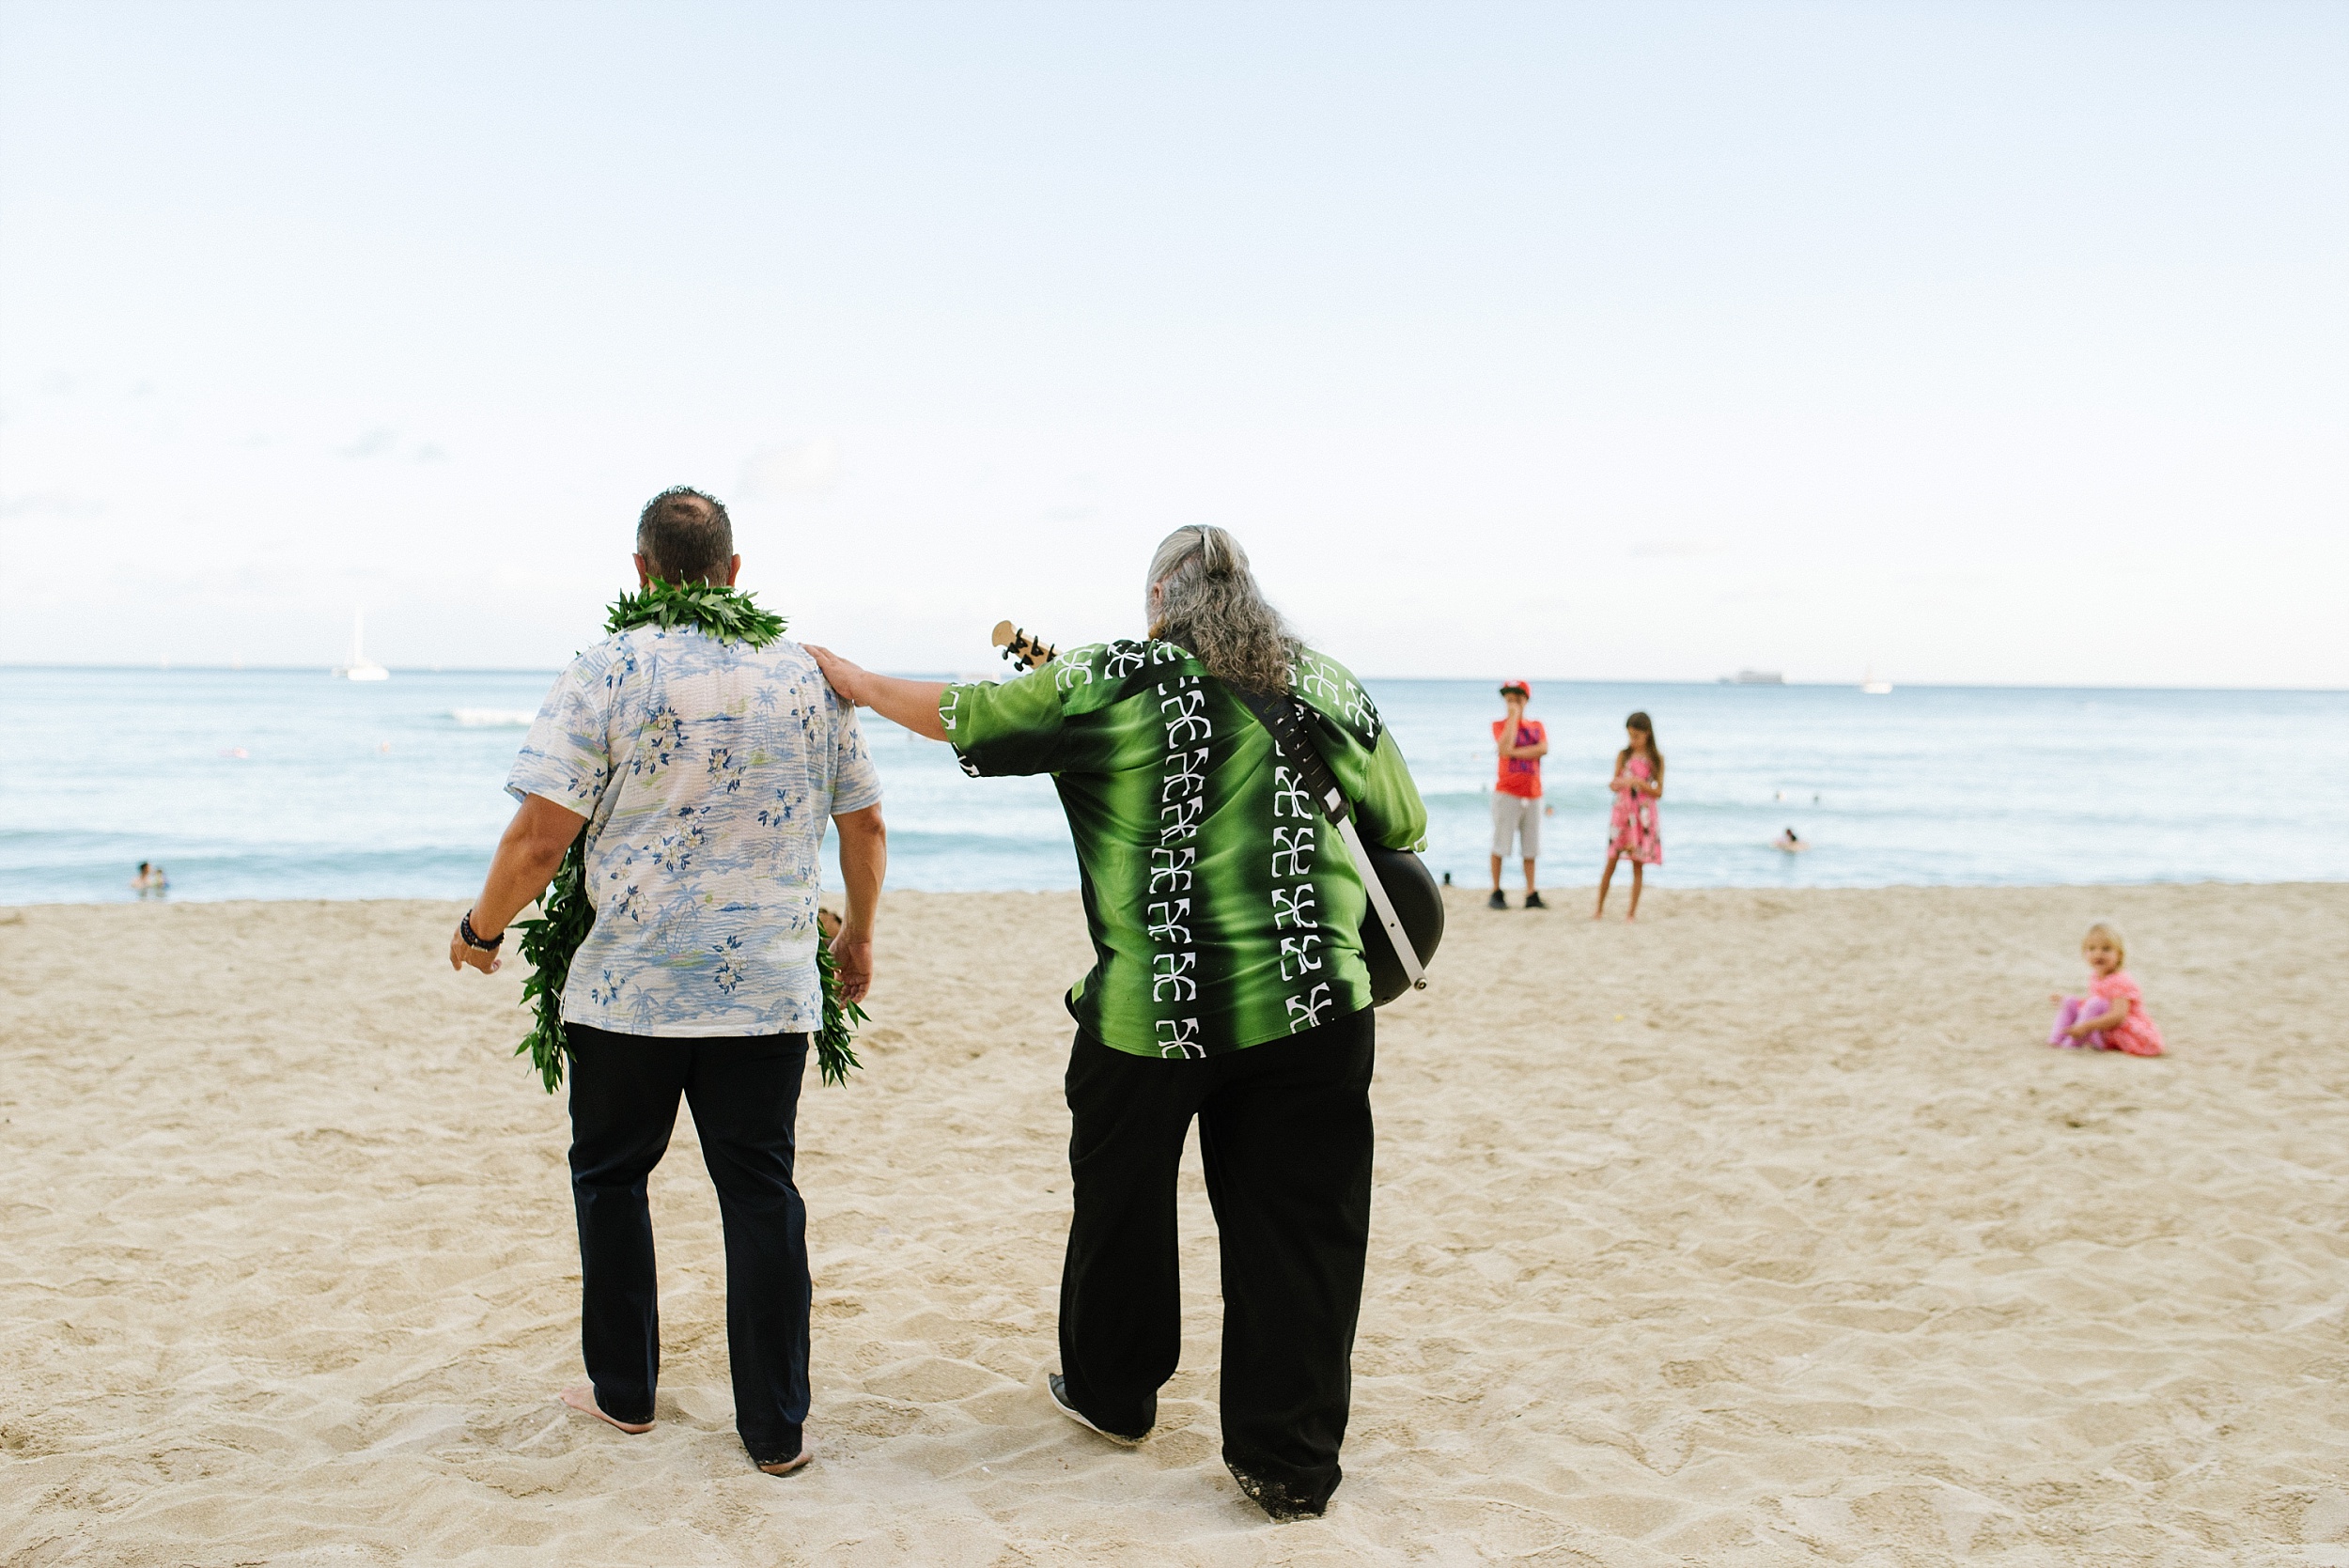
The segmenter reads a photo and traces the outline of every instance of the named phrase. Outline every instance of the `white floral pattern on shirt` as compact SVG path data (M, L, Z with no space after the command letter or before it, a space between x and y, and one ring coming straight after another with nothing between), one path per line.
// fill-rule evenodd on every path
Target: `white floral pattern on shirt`
M506 783L517 800L538 794L588 817L587 884L597 907L596 925L575 957L563 1009L566 1020L639 1035L687 1037L814 1031L820 1023L815 919L821 838L831 816L877 804L880 786L853 708L838 701L800 644L784 639L762 649L720 642L694 629L639 629L614 635L580 655L552 686Z

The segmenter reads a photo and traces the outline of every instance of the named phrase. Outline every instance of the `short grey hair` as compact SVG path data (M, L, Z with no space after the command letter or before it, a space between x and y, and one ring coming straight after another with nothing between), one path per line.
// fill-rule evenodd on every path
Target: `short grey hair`
M647 503L641 511L635 539L635 551L646 557L652 574L671 582L723 582L735 551L730 518L723 503L701 490L680 486L666 489Z
M1174 531L1158 547L1149 567L1144 598L1152 635L1182 646L1225 684L1261 694L1286 692L1299 644L1278 612L1266 600L1238 542L1225 529L1193 524Z

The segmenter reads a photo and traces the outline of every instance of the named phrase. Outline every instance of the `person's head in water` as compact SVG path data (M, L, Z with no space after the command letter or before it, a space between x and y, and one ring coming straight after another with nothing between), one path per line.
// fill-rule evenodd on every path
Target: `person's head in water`
M1626 721L1627 744L1618 754L1617 765L1618 771L1626 766L1634 755L1643 753L1649 760L1653 781L1660 784L1665 765L1663 757L1657 746L1652 721L1644 711L1633 711Z
M672 583L706 582L731 586L741 562L735 551L730 518L723 503L706 493L687 487L673 487L651 499L641 511L635 539L635 561L641 577L656 577Z
M1181 646L1226 684L1263 694L1286 691L1299 644L1277 611L1265 599L1242 548L1228 531L1213 526L1192 525L1177 529L1161 542L1149 564L1145 587L1145 613L1150 635Z

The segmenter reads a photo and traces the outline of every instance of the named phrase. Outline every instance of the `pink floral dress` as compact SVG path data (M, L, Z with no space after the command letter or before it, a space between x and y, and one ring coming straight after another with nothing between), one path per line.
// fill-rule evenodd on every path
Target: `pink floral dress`
M2123 970L2093 981L2090 986L2090 997L2103 1001L2107 1011L2115 1011L2123 1002L2130 1003L2128 1015L2116 1028L2089 1035L2090 1043L2101 1048L2115 1049L2137 1056L2159 1056L2165 1053L2161 1032L2144 1010L2141 992L2135 980Z
M1610 856L1619 854L1641 864L1662 864L1658 799L1632 790L1616 791L1613 802L1608 848ZM1651 766L1646 756L1634 756L1625 770L1632 778L1645 782L1651 775Z

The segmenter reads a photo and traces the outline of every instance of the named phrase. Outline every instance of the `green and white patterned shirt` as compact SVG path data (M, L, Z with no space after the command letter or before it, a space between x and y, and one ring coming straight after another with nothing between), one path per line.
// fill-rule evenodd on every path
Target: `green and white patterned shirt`
M1113 1048L1140 1056L1197 1057L1244 1048L1351 1014L1372 1004L1360 932L1367 899L1351 858L1259 721L1186 650L1157 640L1080 647L1010 682L950 685L940 699L941 717L966 771L974 776L1052 773L1072 831L1097 964L1067 994L1068 1009L1086 1032ZM1370 697L1344 667L1307 650L1298 658L1292 690L1312 708L1315 736L1342 789L1356 805L1365 844L1414 848L1425 834L1425 807Z

